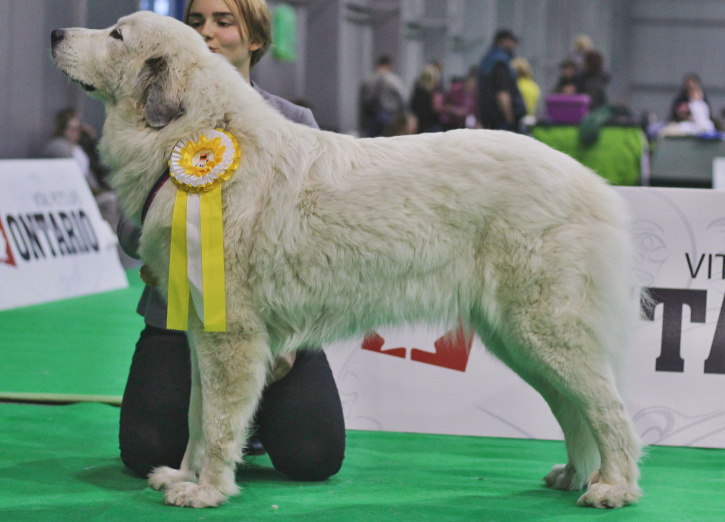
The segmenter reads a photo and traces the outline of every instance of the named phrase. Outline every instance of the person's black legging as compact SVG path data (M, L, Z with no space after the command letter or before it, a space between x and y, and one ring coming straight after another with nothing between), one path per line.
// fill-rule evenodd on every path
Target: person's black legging
M336 385L324 352L320 350L298 351L293 367L284 378L266 388L255 418L256 434L270 457L275 468L295 480L314 481L324 480L338 472L342 464L345 447L345 429L342 409ZM190 353L185 333L166 330L147 325L137 343L121 407L119 440L122 462L131 470L144 478L155 467L162 465L179 468L188 440L188 411L191 383Z

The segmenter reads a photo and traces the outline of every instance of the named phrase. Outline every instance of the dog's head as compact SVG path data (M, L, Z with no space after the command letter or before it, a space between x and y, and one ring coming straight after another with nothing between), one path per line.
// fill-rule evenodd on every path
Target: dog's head
M142 118L152 127L163 127L184 114L183 94L184 85L196 64L211 55L199 34L191 28L172 18L159 15L146 11L141 11L120 19L116 25L104 30L94 30L79 28L57 29L52 32L51 39L53 58L60 70L92 96L99 98L106 104L107 108L112 107L124 100L133 100Z

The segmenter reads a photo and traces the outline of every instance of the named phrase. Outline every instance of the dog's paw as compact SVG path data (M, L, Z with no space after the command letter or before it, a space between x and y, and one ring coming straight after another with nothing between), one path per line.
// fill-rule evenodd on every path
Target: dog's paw
M187 507L201 508L218 506L227 500L227 496L239 494L238 486L235 492L231 492L223 493L220 489L207 485L202 485L191 482L179 482L170 487L164 494L166 504Z
M640 490L636 483L630 484L625 482L620 484L610 484L603 482L598 471L592 475L587 491L578 499L578 505L605 509L618 508L637 502L641 494Z
M151 487L158 491L167 490L176 483L185 482L195 482L197 478L193 472L174 469L166 466L162 466L154 469L148 476L148 482Z
M574 491L583 489L586 486L587 480L578 476L575 469L571 466L565 465L555 465L547 476L543 478L545 485L550 488L568 491Z

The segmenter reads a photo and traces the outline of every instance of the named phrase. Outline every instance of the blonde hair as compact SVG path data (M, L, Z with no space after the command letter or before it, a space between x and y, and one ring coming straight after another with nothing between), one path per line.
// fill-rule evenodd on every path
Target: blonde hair
M433 91L439 83L440 75L439 69L436 65L430 64L424 67L420 75L419 80L420 85L424 87L427 91Z
M250 53L250 68L254 66L268 50L272 43L271 28L271 15L266 0L223 0L237 20L238 28L242 40L247 42L261 44L260 48ZM188 1L184 16L184 22L188 23L189 13L194 0Z
M576 50L581 52L591 50L593 45L591 38L587 35L583 34L580 34L575 37L574 42L574 47Z
M533 78L533 73L530 64L526 58L522 57L515 57L511 62L512 66L520 78Z

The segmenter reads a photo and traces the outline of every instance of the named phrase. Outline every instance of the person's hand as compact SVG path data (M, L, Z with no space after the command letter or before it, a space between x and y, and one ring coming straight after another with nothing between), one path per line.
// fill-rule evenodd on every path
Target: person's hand
M144 264L140 269L139 273L142 281L149 286L154 287L158 285L158 280L156 276L152 272L148 265Z
M97 134L94 128L85 122L81 124L81 129L82 133L85 133L91 140L96 141L97 139Z
M295 353L288 353L276 357L268 377L268 383L272 383L277 382L286 376L292 368L296 358Z

